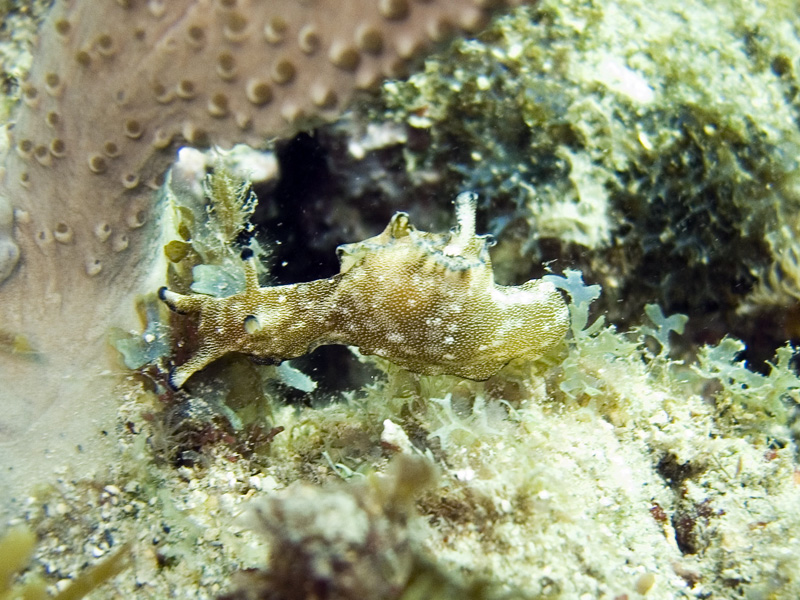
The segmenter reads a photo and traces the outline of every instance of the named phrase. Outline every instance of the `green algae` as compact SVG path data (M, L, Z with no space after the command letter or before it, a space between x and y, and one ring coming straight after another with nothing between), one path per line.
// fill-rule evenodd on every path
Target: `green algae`
M17 526L7 531L0 541L0 599L12 598L12 580L17 573L27 566L32 556L35 544L35 535L27 528L23 526Z

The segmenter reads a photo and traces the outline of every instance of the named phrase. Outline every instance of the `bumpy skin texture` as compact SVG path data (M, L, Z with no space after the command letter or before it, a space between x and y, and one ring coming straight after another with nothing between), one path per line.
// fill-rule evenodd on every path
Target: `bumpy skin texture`
M478 380L488 379L513 358L540 355L564 338L568 325L568 312L560 293L548 281L532 280L520 286L500 286L495 284L488 252L489 237L474 235L476 195L464 192L456 200L458 227L445 235L415 230L405 213L397 213L382 234L361 242L338 247L342 270L332 278L276 287L259 287L252 257L246 263L246 290L226 298L177 294L162 288L159 295L173 311L200 315L198 334L202 345L188 361L173 371L170 383L179 388L194 373L228 352L239 352L272 362L298 357L323 344L353 344L366 354L379 355L411 371L426 374L451 374Z

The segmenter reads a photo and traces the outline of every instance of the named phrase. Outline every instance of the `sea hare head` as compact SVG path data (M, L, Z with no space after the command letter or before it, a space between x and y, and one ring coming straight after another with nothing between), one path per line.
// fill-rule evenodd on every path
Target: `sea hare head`
M520 286L495 285L488 249L490 238L475 234L476 195L464 192L456 200L458 225L454 231L442 234L419 231L410 224L406 213L397 213L382 233L359 243L343 245L338 250L341 264L340 273L332 278L285 286L259 288L253 263L248 260L247 290L225 299L198 295L183 296L163 289L160 296L174 311L199 314L200 347L188 362L174 369L172 383L181 386L191 374L228 352L242 352L263 360L278 362L310 352L319 345L337 343L358 346L362 353L381 356L411 371L426 374L451 374L480 381L493 375L514 358L539 356L558 343L568 330L568 311L560 293L551 283L534 279Z

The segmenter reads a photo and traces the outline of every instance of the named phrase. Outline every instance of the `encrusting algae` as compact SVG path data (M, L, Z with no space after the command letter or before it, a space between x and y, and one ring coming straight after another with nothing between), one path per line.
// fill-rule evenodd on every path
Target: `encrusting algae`
M488 252L491 237L475 235L476 194L464 192L455 199L458 227L446 234L418 231L404 213L396 213L383 233L364 241L338 247L341 271L333 277L306 283L259 288L253 253L246 253L246 290L226 298L177 294L162 287L159 296L175 312L200 315L198 334L202 345L188 361L174 369L169 381L180 388L192 374L229 352L245 353L270 364L303 355L324 344L357 345L362 353L381 356L409 370L427 375L450 374L477 380L488 379L514 358L539 356L562 340L568 328L568 310L560 294L552 283L534 279L520 286L497 286Z

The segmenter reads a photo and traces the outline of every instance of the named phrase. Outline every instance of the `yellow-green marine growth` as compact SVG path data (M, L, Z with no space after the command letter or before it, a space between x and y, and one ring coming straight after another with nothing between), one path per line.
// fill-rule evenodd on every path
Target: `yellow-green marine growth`
M162 288L158 295L172 310L180 313L199 314L198 335L201 345L193 356L171 372L171 384L180 388L192 374L229 352L245 353L262 361L276 363L309 353L322 344L356 345L362 353L381 356L411 371L424 374L451 374L475 380L487 379L516 357L537 357L561 341L568 328L568 310L559 291L551 283L534 279L520 286L495 285L488 249L490 237L475 235L476 194L466 192L455 198L458 227L446 234L418 231L409 221L407 213L396 213L382 233L365 241L339 246L340 273L330 278L305 283L259 288L253 254L246 257L246 289L226 299L202 295L181 295Z

